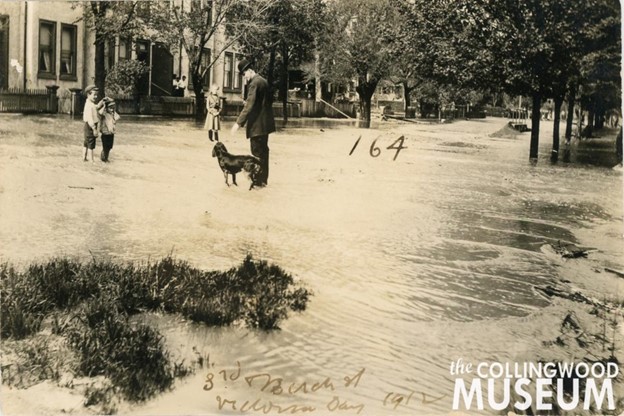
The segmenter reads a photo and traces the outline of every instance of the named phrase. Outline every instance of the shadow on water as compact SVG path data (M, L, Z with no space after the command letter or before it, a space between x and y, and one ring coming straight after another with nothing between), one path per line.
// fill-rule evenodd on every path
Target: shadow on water
M615 141L605 140L597 140L593 141L584 141L577 144L570 149L569 159L569 163L598 166L599 167L614 167L620 163L615 148Z

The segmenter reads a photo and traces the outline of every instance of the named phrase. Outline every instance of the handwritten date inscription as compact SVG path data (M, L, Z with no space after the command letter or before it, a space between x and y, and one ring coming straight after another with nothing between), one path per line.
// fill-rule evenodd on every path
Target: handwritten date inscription
M311 381L295 382L286 380L267 372L247 373L241 368L241 363L237 362L233 370L222 369L216 373L208 372L202 389L208 392L213 390L217 385L226 389L232 384L242 384L249 395L243 399L237 399L216 395L217 406L220 411L241 413L280 414L318 413L322 414L331 413L353 414L360 415L365 409L365 404L346 399L340 395L341 391L356 390L362 383L367 369L362 368L337 380L327 377ZM408 406L415 392L411 390L403 393L389 392L381 401L381 405L389 410L396 410L401 406ZM328 394L326 399L320 399L321 406L301 403L291 403L292 399L298 400L303 397L321 394ZM428 400L426 394L422 393L424 405L442 399ZM288 404L281 403L280 398L288 398Z

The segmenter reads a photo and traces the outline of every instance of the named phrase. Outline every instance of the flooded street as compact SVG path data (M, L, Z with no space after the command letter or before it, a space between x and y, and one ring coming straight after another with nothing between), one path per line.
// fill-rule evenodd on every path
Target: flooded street
M297 122L271 136L269 187L248 192L248 179L239 174L237 187L226 187L204 131L188 120L120 119L110 164L82 162L82 122L64 117L1 115L0 126L0 260L23 266L34 260L66 255L87 260L93 257L140 263L172 254L204 269L225 269L239 264L247 253L280 265L314 292L307 310L284 321L279 332L263 332L240 328L209 328L172 317L144 316L164 333L172 355L193 358L195 349L208 357L211 366L175 383L175 389L141 405L124 405L118 413L142 415L194 415L239 414L244 401L314 407L317 414L354 414L371 415L450 414L455 377L448 372L452 361L535 361L567 353L563 350L546 350L542 341L556 338L550 330L559 325L566 310L582 307L566 300L547 299L535 289L563 281L598 297L623 299L624 281L603 268L624 269L622 169L576 164L549 164L552 122L543 122L538 165L528 164L530 132L512 138L495 135L508 120L492 118L443 124L383 123L367 131L345 123L312 126ZM548 248L559 241L594 249L588 258L564 260ZM227 121L222 135L230 153L249 154L249 144L240 131L232 138ZM282 379L283 393L261 391L269 376ZM293 383L309 390L287 391ZM250 385L243 378L258 375Z

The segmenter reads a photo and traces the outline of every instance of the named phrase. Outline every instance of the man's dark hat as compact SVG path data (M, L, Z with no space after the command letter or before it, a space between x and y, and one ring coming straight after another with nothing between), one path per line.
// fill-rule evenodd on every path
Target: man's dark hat
M239 73L243 73L252 66L252 64L251 62L244 59L238 63L238 69Z

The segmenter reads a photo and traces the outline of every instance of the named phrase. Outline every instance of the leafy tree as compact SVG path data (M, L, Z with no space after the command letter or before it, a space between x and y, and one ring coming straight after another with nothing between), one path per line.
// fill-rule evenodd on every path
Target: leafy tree
M277 83L279 92L279 97L283 105L285 122L288 117L287 107L289 80L289 69L311 59L315 44L315 35L322 24L322 12L324 5L321 0L314 0L305 2L293 0L276 0L268 6L267 11L259 25L254 28L258 29L251 34L245 27L230 27L228 33L239 39L239 44L249 57L258 63L265 63L268 84L272 87ZM243 9L241 14L246 15L247 11ZM279 70L279 74L276 78L275 71ZM239 33L242 29L247 33Z
M551 154L551 162L558 162L560 139L559 135L560 115L563 102L568 94L568 115L566 129L566 143L570 139L576 93L581 83L585 84L584 91L590 92L588 101L598 104L597 111L603 110L609 96L616 97L619 105L619 48L619 6L613 1L595 1L581 5L570 0L548 3L544 33L545 40L552 49L552 57L549 67L551 85L550 92L554 102L553 148ZM599 66L598 77L594 78L590 73ZM592 83L591 78L596 80L600 86ZM601 56L596 62L592 59L597 56ZM615 22L617 28L612 27ZM600 87L608 85L606 89Z
M621 30L620 7L619 2L612 0L595 0L590 3L585 15L588 23L581 33L583 37L583 53L580 62L580 73L581 103L582 107L588 111L588 122L586 134L591 137L593 128L602 128L604 124L604 118L607 110L621 107Z
M152 4L152 13L150 21L150 27L154 32L157 39L168 45L181 45L188 57L190 65L189 77L195 91L196 107L196 116L199 120L205 116L205 95L203 89L203 80L205 75L215 64L226 50L244 39L244 34L257 32L257 25L262 21L270 6L276 0L257 0L253 1L241 0L193 0L189 2L157 2ZM218 34L223 33L225 27L229 35L218 39L223 39L212 52L211 56L207 59L207 48L208 42L214 39Z
M391 66L390 61L391 54L384 35L387 31L384 26L392 24L393 13L388 0L341 0L330 4L331 12L336 16L335 25L330 28L333 41L324 47L322 52L328 62L333 66L334 78L347 80L355 78L357 82L356 89L360 99L360 111L362 119L366 122L366 127L370 127L371 113L371 100L378 83L389 75Z
M105 96L106 78L105 55L105 46L108 41L115 40L117 36L127 38L146 37L145 26L145 17L149 14L150 2L121 0L119 1L82 1L74 3L73 7L81 7L83 11L83 19L87 28L95 32L95 84L101 92L101 96Z
M559 137L558 126L561 104L567 91L574 92L568 102L572 104L578 82L591 90L596 85L597 97L605 97L606 90L600 88L605 82L598 82L592 86L587 84L588 75L595 66L584 64L596 49L587 33L595 32L593 28L614 27L616 20L619 28L619 8L613 0L594 0L582 3L563 0L475 0L467 4L471 17L488 16L488 21L480 21L475 27L483 25L483 32L489 34L484 39L484 47L494 53L495 63L489 75L497 79L505 91L512 94L530 96L532 100L530 159L536 161L538 153L541 101L552 96L555 101L556 126L553 137L553 151L550 156L553 161L557 160ZM612 52L620 46L613 30L600 31L601 35L593 36L601 46L599 50L610 50L609 57L619 60L619 54ZM586 95L586 106L593 107L592 94ZM613 72L598 69L597 73L610 74L608 78L615 79ZM618 13L613 13L617 7ZM616 86L615 91L621 90Z
M308 27L311 31L314 42L314 76L316 101L322 100L322 62L321 53L322 45L329 43L331 33L328 29L329 26L334 24L334 17L330 12L326 2L323 0L313 0L309 3L308 15L315 17L309 21Z
M417 62L422 58L421 50L412 43L420 36L420 26L414 24L417 16L420 10L413 7L413 5L402 0L390 0L390 4L393 14L393 25L388 25L383 28L387 31L384 35L389 46L392 71L390 78L394 83L399 83L403 86L404 106L404 110L407 116L411 103L411 94L418 85L424 82L418 70Z
M485 47L486 40L494 34L487 12L477 1L460 3L443 0L389 0L395 14L392 25L386 27L388 43L391 51L392 63L392 77L402 82L406 91L406 99L409 99L409 91L424 83L423 87L416 88L416 92L425 93L426 97L420 99L422 105L428 102L429 112L451 102L465 102L466 93L484 95L479 91L490 91L500 80L494 68L495 57L492 51Z

